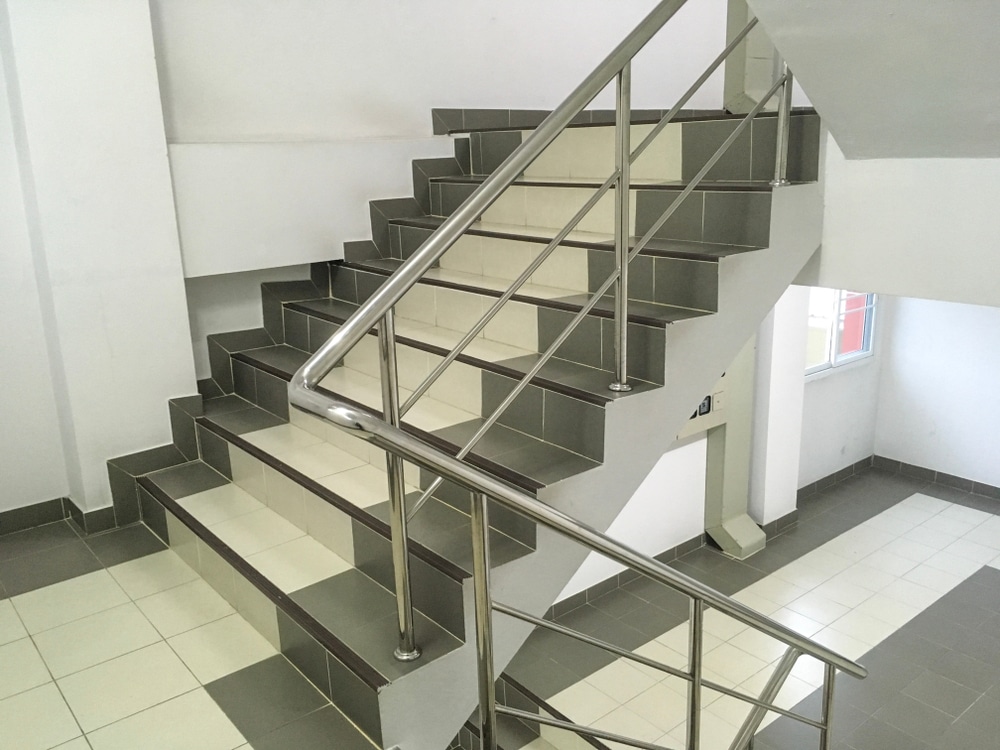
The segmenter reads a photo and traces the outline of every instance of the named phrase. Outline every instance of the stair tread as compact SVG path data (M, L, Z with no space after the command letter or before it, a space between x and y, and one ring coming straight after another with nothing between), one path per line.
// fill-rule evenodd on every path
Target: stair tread
M597 461L592 460L555 445L497 424L490 431L472 452L473 464L476 457L486 460L477 463L491 473L499 471L502 478L531 492L539 488L600 465ZM439 402L420 410L423 399L407 415L417 413L416 423L404 418L403 424L418 428L425 438L437 443L454 454L475 431L468 426L482 424L482 417ZM329 385L342 390L333 390L347 400L369 408L376 413L381 413L381 390L377 380L360 372L337 373L345 367L334 369L320 385L328 390ZM257 349L235 355L243 361L254 362L263 350ZM294 370L282 372L275 370L274 374L289 380ZM431 428L430 432L419 427L418 424ZM503 452L497 452L497 446L503 446Z
M543 368L533 382L545 388L593 403L601 404L630 395L613 393L606 387L614 378L613 372L553 357ZM522 377L540 357L538 352L477 337L464 351L458 361L512 377ZM420 344L426 349L442 356L448 353L464 334L456 331L396 317L397 342L401 345ZM291 305L290 309L309 314L317 314L332 322L342 323L357 309L357 305L333 299L305 301ZM654 383L635 379L632 394L657 387Z
M498 297L511 285L509 281L493 277L475 276L439 268L423 276L418 283L444 286L472 293ZM710 314L708 311L637 300L629 300L629 322L658 327ZM568 290L560 290L567 293L563 296L532 296L520 291L512 299L530 304L574 312L578 312L589 300L590 294ZM345 262L348 267L358 268L388 276L404 261L388 259ZM610 318L614 316L614 297L608 293L592 309L591 314L601 317ZM545 287L546 293L551 294L554 290L550 287Z
M732 245L684 240L654 238L639 254L646 255L715 262L722 258L759 249L751 246ZM548 244L558 233L551 228L479 221L473 224L467 233L475 235L535 243ZM574 230L568 234L563 246L614 251L614 239L612 233ZM424 216L392 219L391 223L406 226L435 229L446 220L442 216ZM630 247L634 247L638 237L630 237Z
M163 482L156 472L145 477L187 512L192 530L204 541L227 548L257 574L255 585L269 585L298 605L334 638L326 641L333 653L343 657L345 648L388 682L403 676L462 645L458 639L418 611L414 612L416 630L424 652L423 658L416 662L399 662L391 656L395 643L395 596L349 563L336 555L307 534L239 488L229 484L176 498L170 491L183 471L202 472L205 465L198 461L173 468L170 482Z

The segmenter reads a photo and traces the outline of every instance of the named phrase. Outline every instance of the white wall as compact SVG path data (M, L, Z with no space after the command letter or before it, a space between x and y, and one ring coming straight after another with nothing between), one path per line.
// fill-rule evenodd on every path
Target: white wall
M453 146L449 138L246 144L232 143L171 145L169 151L176 198L185 275L189 278L342 258L344 241L370 238L369 199L413 196L410 161L415 158L453 156Z
M707 441L703 435L692 440L683 442L662 457L606 532L611 537L649 555L655 555L700 535L704 530L706 459ZM559 596L560 601L616 574L624 567L592 552Z
M792 512L796 507L800 458L800 438L803 420L804 372L808 302L808 288L790 286L758 329L752 454L751 459L749 513L758 524L765 525Z
M874 451L879 455L1000 487L1000 465L995 454L1000 431L1000 392L997 387L1000 364L1000 309L913 299L883 300L887 331L883 348L879 393L880 403Z
M879 385L879 367L884 336L879 336L872 356L827 372L806 378L801 431L801 456L798 475L798 486L803 487L870 456L875 452L876 423L880 400Z
M3 342L0 346L0 370L3 374L3 386L0 390L0 413L4 426L0 431L0 475L3 479L0 495L0 512L67 495L69 489L55 400L50 360L48 355L38 280L35 272L10 111L4 58L0 57L0 248L0 319L6 321ZM0 30L4 25L5 8L0 2ZM0 48L9 42L4 34L0 39Z
M1000 227L1000 213L996 209L996 196L1000 194L1000 159L895 159L847 161L833 140L828 138L825 163L825 205L822 253L798 283L876 292L889 295L925 298L986 305L1000 305L1000 289L995 273Z
M20 157L38 282L48 300L51 325L47 331L53 361L55 396L61 420L71 497L84 511L110 504L105 460L170 441L166 399L194 392L194 374L180 257L147 0L7 0L10 41L3 46L9 76L16 65L15 140Z
M655 5L657 0L634 0L625 4L611 0L509 0L500 4L491 0L365 0L153 0L158 58L163 84L168 139L174 143L415 137L430 135L431 107L551 108L559 103ZM636 107L669 107L725 45L726 0L700 0L688 3L634 65L634 98ZM691 106L720 107L722 78L717 76Z
M263 321L260 286L264 282L309 279L309 266L291 266L260 271L188 279L186 283L188 310L190 320L196 372L198 379L210 377L210 371L207 346L207 336L211 334L262 327Z

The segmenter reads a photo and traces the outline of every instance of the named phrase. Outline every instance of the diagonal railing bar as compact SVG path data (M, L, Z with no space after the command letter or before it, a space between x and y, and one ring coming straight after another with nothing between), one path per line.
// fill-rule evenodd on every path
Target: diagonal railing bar
M508 302L552 253L568 236L604 195L614 186L620 173L616 169L529 265L525 271L515 279L502 296L496 300L482 317L425 378L400 408L401 416L406 414L412 407L497 314L502 306ZM752 19L709 66L706 70L663 117L630 155L629 163L633 164L703 85L757 24L757 19ZM416 512L416 505L410 515Z
M698 186L704 179L708 173L729 149L757 115L761 112L768 102L782 87L789 78L787 73L779 77L777 81L738 125L686 187L674 200L671 204L651 226L644 236L636 242L629 254L629 261L633 260L649 243L662 226L669 220L678 209L682 203Z
M774 701L790 675L801 652L790 646L786 651L762 690L761 697L762 701L770 702ZM728 750L746 750L753 737L767 713L767 709L759 704L752 709L742 724ZM822 724L818 724L819 728L822 728Z
M722 64L757 24L758 20L754 17L735 37L687 91L681 97L671 110L669 110L637 147L631 153L630 162L634 162L652 143L662 131L677 115L700 88Z
M507 410L564 343L619 278L621 270L616 268L574 317L562 332L474 433L456 455L457 459L464 459ZM750 123L762 110L787 79L786 75L779 78L770 90L746 116L707 161L703 167L632 249L628 255L628 262L632 261L653 238L655 234L678 209L683 201L694 191L713 167L727 152ZM444 480L438 476L422 493L419 499L411 506L409 517L413 517L440 487Z

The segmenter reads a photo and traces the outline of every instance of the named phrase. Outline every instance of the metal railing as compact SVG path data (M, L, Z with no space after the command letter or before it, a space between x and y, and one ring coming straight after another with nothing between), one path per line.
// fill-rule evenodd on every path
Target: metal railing
M390 505L390 525L397 606L398 644L394 654L401 660L419 659L420 650L414 636L410 583L407 523L447 477L473 493L472 511L477 644L484 744L494 748L496 712L511 714L513 710L496 706L493 690L492 617L493 610L545 627L554 627L490 599L487 497L691 597L690 671L656 667L689 682L688 748L697 748L702 686L745 700L754 707L740 736L751 737L768 710L787 715L820 728L828 738L829 716L819 723L777 708L772 701L781 684L769 685L759 700L701 679L701 618L707 605L787 643L792 664L796 654L808 654L854 676L864 676L863 668L709 588L638 553L494 479L463 461L601 300L614 286L615 365L611 391L628 391L628 264L642 251L769 102L780 91L774 186L786 185L792 78L786 65L766 96L734 127L730 135L641 238L630 245L630 167L757 24L754 19L730 43L633 151L631 147L631 59L687 1L664 0L481 185L294 375L288 389L291 405L318 415L386 450ZM611 80L616 82L615 170L401 405L399 396L393 307L517 179ZM573 318L454 457L402 432L401 419L428 390L609 191L615 189L615 269L580 308ZM318 391L321 381L374 326L378 330L383 412L382 420ZM438 475L407 514L404 500L403 459ZM651 746L577 727L573 730L646 748ZM577 633L573 636L631 659L636 657ZM832 701L832 673L828 669L827 681Z

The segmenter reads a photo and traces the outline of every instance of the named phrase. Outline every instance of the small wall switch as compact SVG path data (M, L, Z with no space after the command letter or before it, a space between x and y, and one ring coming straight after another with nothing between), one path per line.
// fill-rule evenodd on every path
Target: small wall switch
M725 392L723 391L714 393L712 398L714 410L718 411L723 409L725 401Z

